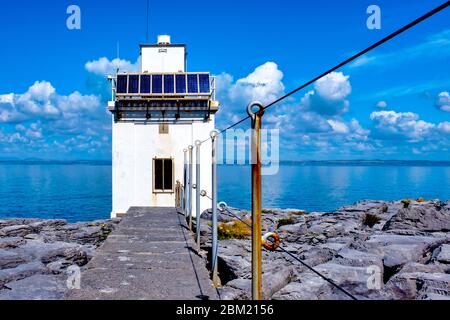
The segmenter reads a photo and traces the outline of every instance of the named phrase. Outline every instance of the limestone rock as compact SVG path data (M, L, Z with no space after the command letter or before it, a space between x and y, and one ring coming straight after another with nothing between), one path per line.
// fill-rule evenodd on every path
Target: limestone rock
M25 225L13 225L2 228L0 231L2 233L6 236L9 237L21 236L22 237L28 234L33 232L33 230L30 226L23 224Z
M19 237L0 237L0 249L8 249L15 248L25 243L25 240L23 238Z
M450 245L448 244L444 244L439 248L439 252L436 258L437 261L441 263L450 264Z
M0 289L6 284L10 282L22 279L45 271L45 267L43 263L36 261L18 265L17 267L13 268L4 269L0 270Z
M417 206L417 205L410 208L403 208L387 222L383 229L383 230L400 229L412 229L431 232L439 231L443 231L447 232L450 231L450 211L438 210L433 206Z
M26 262L27 259L24 256L9 250L0 250L0 269L12 268L15 267L20 264Z
M27 278L7 284L8 289L0 290L0 300L60 300L64 298L65 293L67 290L66 281L65 277L58 277L46 275L34 275Z
M429 299L436 295L447 297L450 297L450 274L436 273L425 273L421 272L407 273L402 272L392 277L386 285L386 291L390 293L395 299Z

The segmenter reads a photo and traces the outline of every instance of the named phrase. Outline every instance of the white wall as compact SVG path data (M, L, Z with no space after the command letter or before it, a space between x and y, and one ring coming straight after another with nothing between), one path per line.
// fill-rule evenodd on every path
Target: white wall
M141 49L142 61L142 72L185 72L185 47L181 46L161 46L154 47L156 46L148 47L143 46Z
M112 217L122 213L126 213L131 206L144 206L171 207L175 206L175 194L153 194L153 158L174 158L175 181L183 182L184 162L184 155L183 151L189 145L194 145L195 140L205 140L214 128L214 115L208 123L196 122L192 124L169 124L169 134L159 134L159 124L122 123L124 122L113 123L112 137L112 165L113 175L112 179L113 205ZM201 182L200 189L206 190L211 196L211 141L207 141L201 148ZM201 199L200 208L202 212L211 207L211 201L206 197ZM193 153L193 182L195 185L195 147ZM195 217L195 190L193 190L193 214Z

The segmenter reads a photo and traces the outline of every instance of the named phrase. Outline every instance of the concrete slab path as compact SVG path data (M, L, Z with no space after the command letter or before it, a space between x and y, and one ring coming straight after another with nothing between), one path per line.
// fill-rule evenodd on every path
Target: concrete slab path
M197 255L195 242L187 227L184 217L173 208L132 207L123 218L118 227L108 238L101 247L97 249L95 257L89 262L81 275L81 289L70 291L67 298L74 300L185 300L211 300L218 299L217 290L214 288L203 258Z

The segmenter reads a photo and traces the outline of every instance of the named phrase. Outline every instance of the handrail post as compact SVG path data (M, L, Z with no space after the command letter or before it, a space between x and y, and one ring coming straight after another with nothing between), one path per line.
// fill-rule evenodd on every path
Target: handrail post
M187 208L187 200L188 202L187 195L187 190L188 176L187 153L187 149L185 149L183 150L184 154L184 175L183 202L183 213L186 218Z
M197 252L200 253L200 226L201 222L200 201L200 192L201 188L200 177L200 153L201 141L197 140L195 143L196 149L196 236L197 248Z
M218 229L217 206L217 145L219 132L217 130L213 130L210 135L212 143L212 198L212 252L211 259L212 273L212 277L213 283L215 287L220 287L220 280L218 276L218 267L217 263L218 257Z
M264 113L264 106L259 102L251 102L247 108L247 112L252 120L251 156L252 172L252 296L253 300L262 300L262 253L261 240L262 236L261 231L262 192L261 187L261 166L261 127L262 117ZM255 111L252 109L257 106L259 110Z
M189 228L192 232L192 198L193 182L192 184L193 178L193 148L195 148L191 145L190 144L188 148L189 154L189 187L188 192L189 196L189 208L188 206L189 214Z

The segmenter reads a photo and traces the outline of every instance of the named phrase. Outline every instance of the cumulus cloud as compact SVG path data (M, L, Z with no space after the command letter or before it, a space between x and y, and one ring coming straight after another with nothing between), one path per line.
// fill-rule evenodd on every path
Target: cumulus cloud
M302 98L301 103L305 108L316 112L323 115L332 116L340 115L347 112L350 106L349 102L346 98L350 95L352 88L349 80L349 76L344 75L342 72L333 72L317 81L314 86L314 90L310 91Z
M7 123L14 123L37 119L54 119L67 118L73 113L80 115L85 112L90 112L95 111L100 105L100 101L97 96L89 95L82 95L76 91L67 96L57 94L55 89L50 82L44 81L41 82L37 81L24 93L20 94L14 94L0 95L0 122Z
M443 122L438 125L438 129L443 133L445 134L449 134L450 136L450 122Z
M0 148L3 152L26 157L32 156L53 158L61 156L61 152L70 152L74 150L83 150L84 143L79 143L78 147L64 145L64 140L71 136L79 135L94 138L92 131L96 130L105 133L110 131L110 122L99 96L91 95L84 95L77 91L67 95L60 95L49 81L37 81L23 93L13 93L0 95L0 122L2 126L0 137ZM102 146L107 147L110 143L101 141ZM94 143L93 147L100 146ZM89 148L90 152L95 149Z
M116 58L110 61L107 57L103 57L96 60L90 61L85 64L85 69L89 72L98 75L102 76L115 75L119 69L119 72L140 72L141 68L141 61L140 56L134 64L128 60L120 59Z
M381 111L371 113L370 118L374 123L375 134L381 137L391 139L401 139L403 138L412 141L421 141L430 135L435 127L435 124L429 123L419 119L419 117L416 113L408 112Z
M438 108L443 111L448 112L450 112L450 96L449 92L441 92L438 96L436 103L437 108Z

